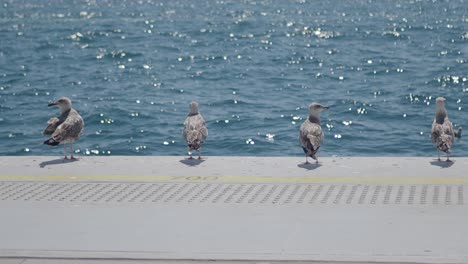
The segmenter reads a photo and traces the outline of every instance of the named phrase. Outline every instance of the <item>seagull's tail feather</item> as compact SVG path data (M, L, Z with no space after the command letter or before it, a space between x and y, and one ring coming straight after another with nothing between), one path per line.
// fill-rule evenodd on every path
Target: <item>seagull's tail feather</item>
M53 139L54 138L50 138L46 140L42 143L44 144L52 146L56 146L60 144L60 142Z
M309 143L307 147L308 148L302 147L305 154L310 157L314 159L314 160L318 159L316 157L316 153L317 153L320 147L320 146L316 148L314 148L312 144Z
M439 150L444 152L449 153L451 152L451 136L444 134L443 133L440 137L440 140L438 146L437 146Z
M199 150L201 147L200 133L198 131L194 130L187 132L187 138L188 146L190 150Z
M320 146L316 148L312 151L311 151L309 155L312 159L317 160L317 159L316 155L320 147Z

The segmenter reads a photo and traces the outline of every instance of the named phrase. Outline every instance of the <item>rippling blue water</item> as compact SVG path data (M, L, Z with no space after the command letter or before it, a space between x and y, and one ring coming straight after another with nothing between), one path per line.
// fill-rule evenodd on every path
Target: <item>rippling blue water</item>
M326 138L320 156L339 155L413 155L420 156L437 155L429 140L436 96L445 96L450 117L456 126L467 126L468 58L468 3L462 0L444 1L332 1L240 1L236 0L200 1L181 0L165 1L0 1L0 155L61 155L62 148L52 148L40 144L44 140L41 133L48 119L58 113L57 109L48 109L47 102L61 96L69 96L86 121L85 134L75 146L82 155L184 155L186 150L180 133L191 100L199 101L209 129L209 137L204 149L205 155L303 155L297 140L299 126L307 113L307 105L314 100L333 107L321 116ZM468 155L467 141L462 138L455 143L454 156Z

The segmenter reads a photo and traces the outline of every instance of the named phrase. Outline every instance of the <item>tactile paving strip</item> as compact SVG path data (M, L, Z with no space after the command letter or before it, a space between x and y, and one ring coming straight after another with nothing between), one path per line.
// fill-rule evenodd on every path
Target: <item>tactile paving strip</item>
M450 185L416 184L412 185L384 184L338 184L282 183L200 183L193 182L185 183L174 182L154 183L77 183L25 182L0 182L0 201L37 202L103 203L128 203L191 204L236 204L295 205L299 204L306 205L334 204L339 205L419 205L435 206L463 205L468 203L465 193L466 185Z

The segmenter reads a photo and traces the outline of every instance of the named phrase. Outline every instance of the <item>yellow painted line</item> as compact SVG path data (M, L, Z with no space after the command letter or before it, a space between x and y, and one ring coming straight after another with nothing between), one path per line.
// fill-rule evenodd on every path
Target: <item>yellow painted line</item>
M209 182L232 183L238 182L245 183L378 183L401 184L407 184L411 183L420 184L468 184L468 178L437 177L335 177L313 176L291 177L279 176L281 177L255 176L158 176L128 175L79 175L75 176L57 175L0 175L0 181L49 181L80 182L92 181L119 182Z

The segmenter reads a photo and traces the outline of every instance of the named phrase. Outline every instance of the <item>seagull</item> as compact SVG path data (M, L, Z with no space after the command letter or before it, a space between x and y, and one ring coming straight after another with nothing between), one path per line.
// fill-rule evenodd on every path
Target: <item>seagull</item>
M440 162L440 151L447 153L447 162L451 162L449 158L449 155L451 151L451 148L454 142L454 137L455 135L451 121L449 120L447 111L445 108L445 103L446 99L442 97L438 97L436 100L436 111L434 120L432 125L431 136L431 140L433 144L437 147L438 153L438 159Z
M68 159L66 151L66 143L70 144L70 159L74 160L73 153L73 143L78 140L82 132L84 126L84 122L82 118L76 110L72 108L70 99L66 97L60 97L56 102L48 104L48 106L58 106L62 114L58 117L51 118L48 122L48 127L44 130L43 135L48 136L52 136L42 143L52 146L56 146L60 144L64 144L64 160Z
M318 103L314 102L309 106L309 115L308 119L304 121L300 128L299 135L299 140L306 157L306 164L308 164L308 157L312 157L318 164L318 159L316 155L319 149L324 137L320 122L320 112L325 109L329 108L328 106L324 106Z
M194 101L190 103L189 112L187 117L184 123L183 136L187 142L188 150L190 157L189 159L193 159L191 151L195 150L198 151L199 155L198 159L202 160L201 155L201 146L204 142L208 135L208 131L206 127L205 120L199 112L198 107L198 103Z

